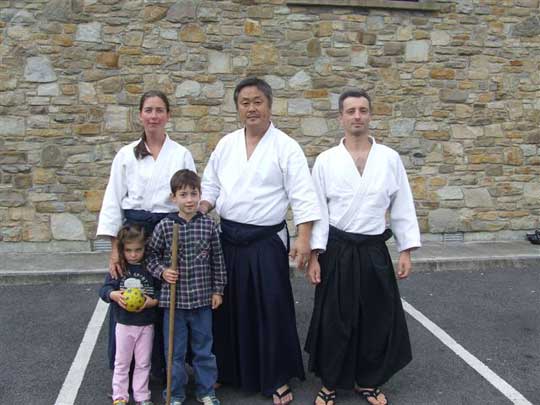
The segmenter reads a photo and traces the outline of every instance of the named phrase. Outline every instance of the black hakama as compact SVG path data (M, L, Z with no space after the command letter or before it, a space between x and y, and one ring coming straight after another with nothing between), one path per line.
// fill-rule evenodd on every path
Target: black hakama
M274 226L260 226L244 224L222 219L221 223L222 237L222 245L227 270L228 282L224 292L223 303L214 313L214 350L217 360L220 383L229 384L250 391L261 392L265 395L270 395L278 388L287 383L294 377L305 379L300 345L296 327L294 301L290 282L287 250L277 233L286 226L284 222Z
M326 253L319 255L321 270L321 283L316 287L314 308L305 348L310 355L309 369L321 378L323 385L330 389L352 389L356 383L359 387L368 388L378 387L411 361L412 356L407 326L391 259L385 243L392 235L390 230L375 236L348 233L331 226Z

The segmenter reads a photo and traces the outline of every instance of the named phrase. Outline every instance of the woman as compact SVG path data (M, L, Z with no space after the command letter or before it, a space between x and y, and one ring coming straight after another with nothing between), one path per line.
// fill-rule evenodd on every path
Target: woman
M124 223L132 223L142 225L145 229L146 236L150 236L156 224L169 213L177 211L177 207L170 201L170 179L177 170L188 169L195 171L195 165L191 154L186 148L171 140L164 130L170 116L169 102L165 94L159 91L148 91L142 95L139 106L139 118L144 129L141 139L122 147L113 160L110 176L99 217L97 236L110 237L112 247L109 263L109 271L114 279L122 274L116 238L119 230ZM160 324L156 328L152 371L154 376L162 374L164 364ZM114 334L115 320L110 316L109 343L109 366L113 370L115 357Z

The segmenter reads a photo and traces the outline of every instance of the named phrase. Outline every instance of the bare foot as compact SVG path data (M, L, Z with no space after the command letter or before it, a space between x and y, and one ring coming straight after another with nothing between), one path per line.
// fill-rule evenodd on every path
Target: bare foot
M360 395L368 402L373 405L387 405L387 400L384 394L378 389L369 388L355 387L355 391Z
M273 404L276 405L287 405L293 401L293 396L288 385L286 384L277 389L273 395Z
M335 403L335 391L332 391L323 386L317 396L315 400L315 405L334 405ZM333 398L329 397L333 395ZM321 394L321 393L325 395L321 395Z

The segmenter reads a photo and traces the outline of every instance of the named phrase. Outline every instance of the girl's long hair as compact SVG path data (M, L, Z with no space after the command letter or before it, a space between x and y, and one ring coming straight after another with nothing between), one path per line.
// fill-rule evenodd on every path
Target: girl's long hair
M145 102L148 98L155 97L159 97L164 103L166 107L166 111L170 113L170 106L169 101L167 97L163 92L156 90L151 90L144 93L141 97L139 105L139 112L142 112L143 107ZM142 137L138 144L134 148L135 157L139 160L151 154L146 147L146 135L143 128Z
M119 255L119 262L123 272L125 272L127 267L127 262L125 258L124 253L125 245L129 243L140 242L144 248L145 242L145 236L143 228L139 225L133 224L127 224L122 227L119 232L117 238L117 243Z

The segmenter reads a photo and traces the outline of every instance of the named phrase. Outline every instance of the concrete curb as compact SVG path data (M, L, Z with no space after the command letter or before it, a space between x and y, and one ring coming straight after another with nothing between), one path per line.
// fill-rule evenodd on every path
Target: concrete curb
M54 270L32 271L18 271L4 272L0 273L0 285L35 285L42 284L65 283L83 284L102 283L108 270L106 269L95 269L73 270Z

